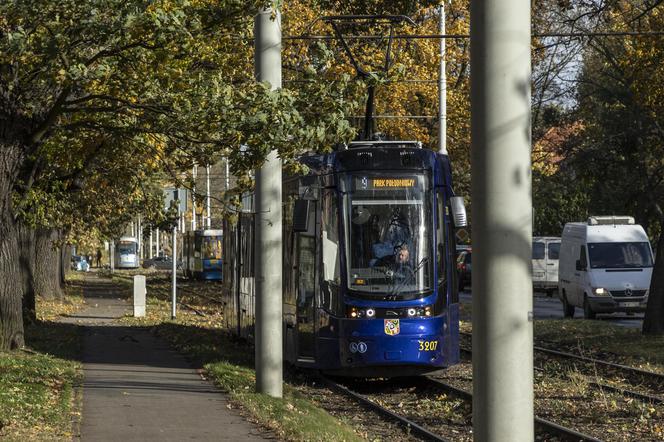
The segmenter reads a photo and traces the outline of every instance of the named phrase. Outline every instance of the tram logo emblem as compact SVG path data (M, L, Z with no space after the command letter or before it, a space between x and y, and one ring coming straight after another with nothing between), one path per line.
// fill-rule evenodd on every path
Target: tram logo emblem
M395 336L393 335L398 335L400 332L400 320L398 319L385 319L384 322L384 331L386 335Z

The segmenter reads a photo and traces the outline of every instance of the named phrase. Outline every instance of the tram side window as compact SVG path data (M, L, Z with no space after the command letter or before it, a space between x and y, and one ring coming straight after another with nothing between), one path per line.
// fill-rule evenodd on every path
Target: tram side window
M283 228L283 280L284 302L293 306L296 302L296 291L294 285L295 278L294 271L294 260L293 262L294 250L293 215L295 196L292 192L292 185L287 187L288 183L284 184L284 195L288 192L288 196L284 198L284 203L282 211L284 217Z
M322 257L323 281L321 293L321 306L327 310L334 313L341 313L339 294L340 276L340 258L339 227L337 193L333 190L326 190L323 195L322 206Z
M437 191L436 196L437 221L436 228L436 254L438 269L437 281L438 289L438 298L437 306L441 309L446 307L447 303L447 283L448 279L446 274L448 257L446 251L446 243L448 240L446 232L450 227L446 225L448 217L445 214L445 203L443 191Z

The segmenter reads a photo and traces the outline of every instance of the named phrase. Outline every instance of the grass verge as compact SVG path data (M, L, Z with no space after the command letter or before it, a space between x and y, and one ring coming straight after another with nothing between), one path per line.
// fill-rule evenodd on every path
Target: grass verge
M0 352L0 439L10 441L34 440L39 441L58 441L71 440L74 433L73 422L79 414L80 407L73 388L81 380L81 366L75 359L80 349L79 335L76 326L65 325L48 322L39 322L26 328L26 349L9 352Z
M270 430L281 439L295 441L350 441L363 440L347 423L339 420L315 405L289 384L284 384L284 399L277 399L255 392L254 349L250 344L237 340L223 331L223 317L216 307L184 296L182 301L192 308L179 308L177 321L170 321L169 286L162 276L148 283L148 297L147 316L143 318L124 317L121 322L128 325L152 326L156 333L204 368L207 375L214 383L229 394L232 406L239 408L251 420Z
M33 324L26 324L25 333L26 348L9 352L0 352L0 441L70 441L77 430L73 425L80 415L80 398L76 396L75 387L82 378L81 364L77 361L82 346L78 327L54 322L60 316L70 314L80 309L84 304L81 278L68 278L64 300L49 300L37 299L37 322Z

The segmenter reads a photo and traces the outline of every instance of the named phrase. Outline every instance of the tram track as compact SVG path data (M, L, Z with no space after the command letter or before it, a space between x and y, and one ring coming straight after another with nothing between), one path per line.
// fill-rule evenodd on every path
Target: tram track
M443 441L448 439L432 430L414 421L383 406L376 401L372 400L365 394L358 393L347 386L326 377L322 377L323 383L331 389L349 397L381 415L397 422L408 432L426 440ZM535 417L534 424L538 435L544 437L548 440L566 440L597 442L602 440L576 430L540 417ZM418 387L416 391L430 393L432 389L439 390L466 402L472 405L472 394L469 392L430 376L424 376L417 379L423 384Z
M601 440L586 434L545 419L535 416L534 420L535 428L544 433L561 438L561 440L569 440L595 442L601 442ZM427 381L457 397L472 403L472 394L469 392L446 383L438 379L426 376Z
M329 388L339 393L350 397L369 409L387 418L396 422L407 432L413 435L416 435L424 440L431 441L447 442L449 440L427 429L413 421L403 416L398 414L375 402L363 395L354 391L347 387L324 376L321 376L321 381Z
M635 384L640 385L647 384L647 388L651 391L637 391L601 382L588 381L588 385L593 388L600 390L608 391L626 396L650 403L659 404L664 403L664 399L660 392L664 391L664 375L659 373L643 369L585 356L538 346L533 346L534 351L548 356L580 362L589 366L590 376L597 376L596 367L602 367L608 371L610 376L616 376L615 373L619 373L620 377L619 381L625 380L629 380L631 385ZM472 354L472 350L463 347L463 351L468 357ZM472 335L461 331L460 336L470 337ZM657 394L652 394L652 390L657 391Z

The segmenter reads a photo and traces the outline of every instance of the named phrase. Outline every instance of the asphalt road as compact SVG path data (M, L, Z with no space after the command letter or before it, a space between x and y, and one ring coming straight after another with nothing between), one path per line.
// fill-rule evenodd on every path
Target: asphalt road
M555 296L550 298L543 293L535 292L534 297L534 313L535 319L563 319L562 305L561 301ZM642 324L643 314L635 314L631 316L621 313L613 314L598 314L597 319L615 324L621 326L633 328L640 328ZM472 291L469 287L460 294L460 302L470 304L472 301ZM575 314L575 318L583 318L583 309L577 308Z

